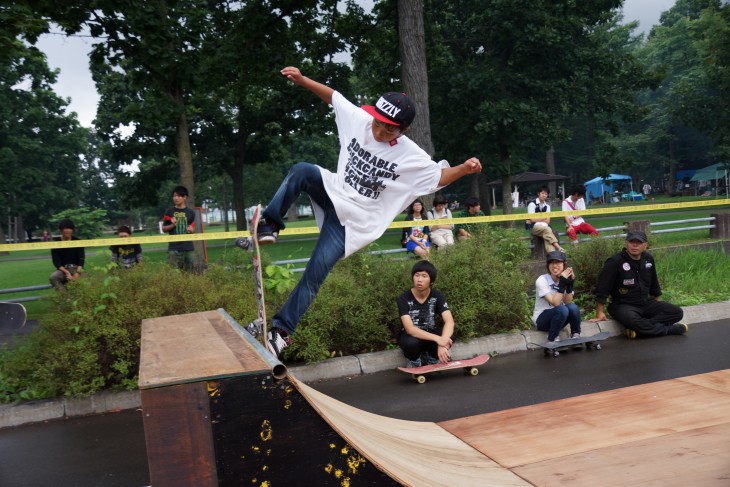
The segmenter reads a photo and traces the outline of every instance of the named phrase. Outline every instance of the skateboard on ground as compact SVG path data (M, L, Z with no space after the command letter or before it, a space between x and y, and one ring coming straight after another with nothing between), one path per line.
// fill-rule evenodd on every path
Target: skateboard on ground
M560 354L560 350L564 350L569 348L578 349L582 349L582 345L588 350L592 349L599 350L602 348L600 343L595 343L609 338L610 334L609 332L603 332L589 336L583 336L579 338L573 338L563 339L558 342L547 342L543 344L533 343L532 344L543 348L545 356L551 355L557 358Z
M27 315L25 307L21 303L7 302L0 302L0 325L5 326L10 326L18 329L24 326L26 321Z
M258 239L258 226L261 216L262 209L261 205L257 205L253 214L250 226L251 237L249 242L245 243L246 238L240 238L236 240L236 245L249 251L251 254L256 286L256 295L258 307L258 316L256 322L258 326L258 339L264 346L268 350L275 356L277 355L271 348L267 338L267 327L263 277L261 265L260 246Z
M405 367L397 367L400 371L411 374L412 378L419 383L425 383L426 379L425 375L429 373L453 369L463 369L468 374L474 376L478 375L479 371L476 367L484 364L490 359L490 355L481 355L468 359L451 361L445 364L426 365L424 366L411 368Z

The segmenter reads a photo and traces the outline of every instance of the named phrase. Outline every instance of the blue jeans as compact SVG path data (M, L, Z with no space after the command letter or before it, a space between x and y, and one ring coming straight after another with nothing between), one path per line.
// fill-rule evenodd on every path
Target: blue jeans
M291 169L263 213L267 223L272 223L281 230L285 228L283 217L302 192L306 192L314 203L324 210L324 219L318 240L308 263L298 283L283 306L272 318L272 326L293 334L299 321L310 305L328 274L345 252L345 227L340 223L333 205L324 187L319 168L315 165L304 163L297 163Z
M548 332L548 340L551 341L555 339L563 328L569 323L571 330L571 335L577 333L581 333L581 318L580 311L577 305L572 303L560 305L544 311L537 317L536 324L538 330Z

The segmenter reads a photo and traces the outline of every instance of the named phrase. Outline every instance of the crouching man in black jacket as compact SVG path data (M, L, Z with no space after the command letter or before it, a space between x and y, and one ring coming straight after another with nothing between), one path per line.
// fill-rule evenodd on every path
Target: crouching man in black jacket
M603 307L610 295L611 301L607 308L610 315L626 328L625 332L628 338L661 336L671 334L685 334L688 330L688 326L680 321L683 317L683 310L678 306L660 301L661 293L653 257L646 252L647 245L647 235L641 231L630 231L627 235L624 249L606 261L600 276L596 290L596 317L590 321L594 322L607 320Z

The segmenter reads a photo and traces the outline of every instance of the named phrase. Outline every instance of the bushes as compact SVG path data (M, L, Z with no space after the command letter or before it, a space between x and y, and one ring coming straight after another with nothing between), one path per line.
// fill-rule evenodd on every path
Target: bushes
M53 295L56 312L44 318L38 328L18 347L0 353L0 402L48 397L60 395L72 396L87 395L103 389L135 389L137 382L141 326L142 319L224 308L235 318L244 321L255 318L256 308L251 272L228 271L221 267L213 267L203 276L180 272L163 265L148 265L123 271L96 270L68 286L67 291Z
M226 265L212 265L203 276L183 273L160 264L120 272L110 268L92 270L84 278L69 285L66 293L56 293L50 298L57 312L44 318L37 330L12 350L0 350L0 402L58 396L86 395L104 389L135 389L137 380L142 319L223 308L243 325L257 317L257 307L249 255L236 250L225 257ZM298 327L293 345L284 351L288 360L315 362L331 356L376 351L394 347L394 338L401 328L395 298L412 285L410 270L417 259L375 255L363 250L337 264ZM528 329L534 301L526 295L534 287L534 279L522 270L529 253L526 242L519 239L521 232L486 227L477 237L430 255L439 273L434 287L444 292L455 319L457 336L461 341L488 334ZM686 301L700 299L692 293L695 288L719 292L718 300L727 299L728 255L717 253L689 252L658 256L658 270L667 297L686 296ZM568 257L578 276L576 291L587 309L593 310L593 291L605 260L623 247L622 239L596 239L571 248ZM287 298L290 277L285 268L270 268L267 295L267 311L270 319ZM680 288L680 283L689 283L687 288Z
M288 357L309 361L317 361L335 354L343 355L379 350L389 347L401 326L395 301L398 295L412 286L410 271L416 259L397 260L360 251L346 260L339 262L330 274L314 302L299 324L293 346L286 350ZM483 233L470 240L448 248L441 252L433 251L430 258L439 270L435 287L444 293L455 318L456 332L461 340L488 334L529 328L531 307L526 294L526 277L519 270L519 265L529 254L527 244L519 240L516 232L486 228Z

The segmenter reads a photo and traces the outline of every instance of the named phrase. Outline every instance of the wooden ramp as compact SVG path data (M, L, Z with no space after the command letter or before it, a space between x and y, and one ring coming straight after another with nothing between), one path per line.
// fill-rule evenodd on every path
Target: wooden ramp
M440 423L446 429L490 458L536 486L568 485L635 486L640 485L675 486L730 486L730 369L717 372L637 386Z
M143 414L152 485L198 486L229 485L343 485L484 486L577 485L727 485L730 478L730 370L651 384L439 423L403 421L371 414L332 399L289 376L279 382L271 375L278 363L222 310L147 320L143 322L140 380Z

